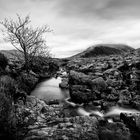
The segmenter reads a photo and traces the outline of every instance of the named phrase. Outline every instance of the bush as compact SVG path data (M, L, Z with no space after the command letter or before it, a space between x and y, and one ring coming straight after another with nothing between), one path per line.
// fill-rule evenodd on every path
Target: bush
M0 54L0 68L4 70L6 67L8 63L8 59L1 53Z
M16 126L16 117L14 111L14 107L12 103L13 102L12 97L16 90L14 82L14 80L8 76L4 76L0 77L0 138L2 134L3 135L7 138L8 135L12 137L13 133L14 134Z
M58 66L57 62L56 62L53 60L52 59L39 56L38 56L34 58L34 60L30 65L31 70L36 73L41 74L39 73L44 73L48 72L52 73L58 70L59 70L59 66Z
M15 82L12 78L6 75L7 76L1 76L0 79L0 92L6 93L4 94L8 97L13 97L13 95L14 95L16 91L16 87Z
M48 63L47 58L41 57L42 56L39 56L35 57L33 62L30 64L31 70L35 72L36 73L40 73L44 71L43 67L46 66L48 66ZM46 70L46 69L45 68L45 70Z
M21 73L21 74L17 79L19 89L26 92L28 94L32 91L38 82L38 78L37 78L34 76L30 74L26 73Z

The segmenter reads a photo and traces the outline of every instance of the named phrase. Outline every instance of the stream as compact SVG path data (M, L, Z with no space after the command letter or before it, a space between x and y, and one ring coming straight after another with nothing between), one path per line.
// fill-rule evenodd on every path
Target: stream
M59 83L61 82L61 78L59 77L57 78L52 78L45 80L38 84L36 88L32 91L31 95L35 96L46 101L55 100L59 100L61 102L65 103L68 107L65 109L64 109L66 116L78 116L76 115L84 116L88 116L92 115L102 117L111 117L116 115L119 116L121 112L126 113L139 113L139 111L131 109L129 109L121 108L117 106L110 108L110 109L107 113L103 114L100 109L97 108L91 104L85 106L81 105L78 105L74 103L69 101L69 92L68 90L59 88Z
M57 78L51 78L44 81L38 84L36 88L32 91L31 95L38 97L40 99L47 100L45 101L55 100L59 100L61 101L68 97L69 97L69 93L68 90L63 89L59 88L59 83L61 82L61 78L59 77Z

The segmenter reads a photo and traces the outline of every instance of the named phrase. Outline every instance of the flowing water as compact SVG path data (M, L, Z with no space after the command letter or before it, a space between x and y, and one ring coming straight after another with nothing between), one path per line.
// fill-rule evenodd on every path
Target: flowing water
M101 113L103 112L97 110L87 111L83 108L81 107L78 108L78 111L79 115L88 116L96 116L104 118L106 118L114 116L118 116L122 113L129 113L127 114L132 113L130 114L136 113L140 113L140 111L133 109L129 109L123 108L116 106L115 107L111 107L109 111L105 113Z
M74 115L91 116L98 116L104 118L108 118L112 116L119 116L121 112L122 113L139 113L139 111L131 109L127 109L123 108L117 106L110 108L110 110L104 114L98 109L92 105L90 106L91 105L86 106L86 107L81 104L82 105L78 105L68 100L69 98L69 94L68 90L63 90L59 88L59 83L61 82L61 78L59 76L58 78L54 78L48 79L44 81L37 85L37 86L33 92L30 94L39 98L40 99L46 100L46 101L58 99L57 100L63 101L67 104L73 108L68 109L68 111L74 112Z

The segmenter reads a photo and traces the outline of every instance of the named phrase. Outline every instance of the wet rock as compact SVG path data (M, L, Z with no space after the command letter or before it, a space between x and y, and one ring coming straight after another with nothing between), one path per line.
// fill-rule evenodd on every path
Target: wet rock
M61 102L57 99L52 100L46 101L44 102L48 105L59 105L60 103Z
M129 129L122 123L116 122L118 123L106 123L103 125L99 126L99 139L102 140L119 140L117 139L122 140L129 140L131 139L131 135Z
M123 120L123 121L131 131L131 135L132 139L137 140L139 140L140 138L140 113L121 113L120 115L120 119Z
M62 78L61 83L60 82L59 87L63 89L63 88L68 89L69 85L68 84L68 78Z
M95 99L96 99L96 97L95 92L92 92L91 89L90 89L85 85L73 85L72 87L71 85L71 89L70 96L72 101L78 103L87 103Z
M116 102L112 101L102 101L101 105L101 109L105 111L107 111L112 107L116 105Z
M138 129L136 130L140 131L140 113L121 113L120 116L120 120L121 118L124 122L126 124L130 127L134 128L132 129Z

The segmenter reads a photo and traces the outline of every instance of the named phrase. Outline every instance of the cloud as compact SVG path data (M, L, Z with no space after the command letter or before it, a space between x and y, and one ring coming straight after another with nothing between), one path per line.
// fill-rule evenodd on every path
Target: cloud
M59 9L60 14L64 15L65 16L70 16L83 17L88 19L89 18L96 18L94 17L109 19L121 17L135 16L139 16L140 12L140 1L138 0L60 0L57 4L57 5Z
M99 43L126 43L131 45L135 47L135 48L139 47L140 41L139 42L140 30L140 0L21 0L23 1L15 0L0 0L0 20L6 17L15 19L17 13L23 16L30 14L31 20L33 26L40 26L46 24L50 25L51 29L54 29L53 33L46 36L47 43L50 47L52 52L56 57L60 57L69 56L81 51L94 44ZM10 48L10 45L3 42L1 42L0 46L6 46L5 49Z

